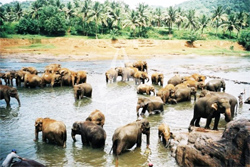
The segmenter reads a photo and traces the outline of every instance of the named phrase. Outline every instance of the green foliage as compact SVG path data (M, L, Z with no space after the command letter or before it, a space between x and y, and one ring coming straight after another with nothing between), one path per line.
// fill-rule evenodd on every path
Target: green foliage
M250 51L250 28L247 29L241 32L239 40L238 39L239 44L243 45L246 50Z
M40 29L39 28L39 24L38 20L34 20L30 18L24 18L24 17L20 19L19 23L16 27L17 33L22 34L38 34Z

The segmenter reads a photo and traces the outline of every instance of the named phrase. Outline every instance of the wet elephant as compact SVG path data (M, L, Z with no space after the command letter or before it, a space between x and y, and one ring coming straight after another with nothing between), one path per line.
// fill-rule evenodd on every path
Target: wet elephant
M75 85L74 84L74 88L73 86L75 100L79 99L83 99L84 96L91 98L92 96L92 86L90 84L86 83L81 83L83 84Z
M173 84L175 86L183 82L182 77L180 75L176 75L172 77L168 80L168 84Z
M15 72L17 71L8 71L10 72L5 72L2 76L2 77L4 80L6 85L14 86L13 85L13 80L15 77Z
M131 148L136 144L136 147L141 147L142 138L142 134L144 134L146 135L146 139L147 147L149 146L150 142L150 125L148 120L144 119L140 120L138 120L134 122L128 124L124 126L117 128L114 133L112 139L113 144L111 150L112 151L113 149L113 154L118 155L119 155L123 152Z
M22 81L24 84L24 78L26 73L30 73L26 71L18 70L20 71L16 71L15 76L16 81L16 85L17 87L21 87Z
M34 88L38 86L41 87L42 85L42 78L39 76L35 74L26 73L24 77L24 86L27 87Z
M95 110L92 112L91 113L86 119L86 121L90 121L96 124L101 126L102 127L104 126L105 122L105 117L103 113L99 110Z
M121 81L125 81L123 82L128 81L129 81L130 78L134 78L134 69L133 69L129 67L117 67L114 69L118 72L118 76L121 76L122 77Z
M59 74L60 68L61 70L61 65L59 64L50 64L45 67L45 71L43 72L48 73L55 73Z
M10 107L10 97L12 97L16 98L17 102L18 100L19 108L21 105L17 89L9 86L4 85L0 85L0 97L1 101L3 99L5 99L7 107Z
M209 81L208 81L205 86L205 89L210 90L208 91L220 92L222 88L223 92L225 92L226 87L226 83L225 82L223 79L214 79Z
M87 72L85 71L77 71L76 74L75 80L75 84L77 84L86 83L87 79Z
M156 85L160 84L160 86L163 86L164 76L162 73L158 73L156 72L152 74L151 77L152 84L156 84Z
M141 115L145 114L146 110L147 110L149 114L152 114L154 112L162 112L164 110L163 107L164 103L160 97L156 96L157 97L153 96L149 96L151 97L138 97L137 105L136 109L137 115L138 118L139 116L139 109L142 108Z
M190 101L191 100L191 96L194 96L194 100L196 100L196 88L192 87L191 88L187 87L183 88L178 88L173 94L172 93L170 97L174 99L178 102L186 101Z
M46 86L46 84L50 84L52 88L54 85L55 84L61 85L62 78L60 74L53 73L49 73L47 72L43 74L41 78L42 78L42 86Z
M113 68L109 69L109 70L105 72L106 82L106 83L111 82L109 83L113 82L116 82L118 75L118 70L116 70Z
M209 125L210 125L212 118L216 118L215 119L213 130L218 130L218 125L221 113L225 114L225 121L227 122L231 121L232 117L231 116L231 107L228 99L217 97L219 96L211 95L206 95L205 97L199 98L196 102L194 106L194 110L193 117L190 123L190 126L194 126L199 127L200 118L205 118L207 119L205 127L206 129L210 129Z
M24 67L20 70L25 71L26 71L30 73L30 74L34 74L37 75L38 73L37 69L34 67Z
M14 162L11 167L44 167L46 166L34 160L24 158L26 159L24 160L22 160Z
M61 85L61 86L65 85L66 86L74 86L75 82L76 72L70 70L66 68L61 68L59 71L60 74L62 78Z
M152 92L155 96L155 90L154 86L150 85L142 84L138 86L137 89L137 94L142 94L147 93L145 94L150 95Z
M45 142L53 143L58 145L61 146L66 147L67 134L65 125L62 121L58 121L48 118L37 118L35 122L35 137L34 141L37 141L38 139L38 133L42 131L42 140Z
M174 99L172 98L170 98L170 94L173 93L174 93L172 89L165 88L161 88L161 90L160 88L156 94L156 96L159 96L161 98L164 103L175 104L178 102Z
M149 82L149 78L147 73L146 72L138 71L134 74L135 84L138 85L142 83L144 84L147 79L147 82Z
M82 144L85 145L89 146L89 145L93 148L104 148L105 144L106 137L106 133L104 129L100 126L90 121L87 121L83 122L75 122L72 127L71 135L74 142L76 142L75 135L79 134L80 135L81 135Z
M159 139L162 139L162 141L165 147L168 147L170 143L170 139L172 135L172 132L171 134L170 129L168 125L164 123L163 123L159 125L158 128L158 135Z
M139 71L143 71L147 72L148 70L148 66L146 61L137 61L133 63L133 67L137 68Z
M200 97L203 97L210 94L211 95L215 95L219 97L219 98L223 98L228 99L231 107L231 117L234 117L235 113L237 113L237 110L238 102L237 98L230 94L223 92L215 92L206 90L202 90L200 94Z

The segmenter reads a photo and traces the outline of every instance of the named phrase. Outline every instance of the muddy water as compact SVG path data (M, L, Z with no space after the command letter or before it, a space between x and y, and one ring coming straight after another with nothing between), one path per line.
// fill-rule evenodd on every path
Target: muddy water
M93 88L93 94L92 99L85 99L78 101L74 101L73 91L72 87L51 87L31 89L27 88L18 88L22 106L19 108L15 99L11 99L11 109L5 109L5 101L1 99L0 104L0 164L13 147L17 149L20 156L36 160L48 166L102 166L107 167L116 165L113 155L109 154L112 144L112 136L115 129L120 126L136 120L136 105L137 99L136 88L134 81L106 84L104 75L105 71L114 66L123 66L124 60L109 61L69 62L55 62L51 61L40 63L23 63L18 60L14 60L2 59L0 67L2 71L7 70L16 70L26 66L35 66L39 71L43 71L45 66L51 63L59 63L64 67L74 70L84 70L88 71L88 77L87 82L91 84ZM202 56L181 56L171 57L166 56L166 59L156 58L147 60L149 68L149 74L151 74L156 70L164 73L165 78L164 86L168 79L173 76L177 72L182 75L188 75L194 73L200 73L208 76L207 81L212 79L213 76L224 78L226 81L226 92L231 94L237 97L241 92L245 91L244 99L250 96L250 84L236 84L234 81L250 82L250 57ZM189 102L185 102L174 105L165 105L163 114L148 116L144 116L150 121L151 127L151 139L150 151L146 149L146 139L143 135L142 147L123 154L119 158L119 166L147 166L148 162L152 162L156 166L178 166L171 155L170 150L166 148L159 142L157 134L157 126L163 122L168 123L172 131L182 131L186 132L193 114L193 110L194 101ZM73 122L84 120L95 108L100 110L106 115L106 121L104 128L107 134L106 144L104 150L94 150L88 147L82 146L80 136L76 136L77 142L73 143L70 134ZM37 117L49 117L54 119L63 121L67 127L67 147L64 149L60 147L42 142L40 133L38 142L34 142L34 122ZM238 115L233 119L245 118L250 119L250 105L244 104L238 108ZM219 121L219 129L222 130L225 126L224 115ZM205 125L205 119L201 119L201 126ZM156 86L157 89L161 88Z

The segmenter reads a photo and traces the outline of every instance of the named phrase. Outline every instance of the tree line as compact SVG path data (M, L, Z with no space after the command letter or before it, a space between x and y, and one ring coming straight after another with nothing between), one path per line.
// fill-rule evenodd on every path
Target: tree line
M202 38L202 34L204 34L204 30L210 31L209 34L215 37L233 39L240 39L241 32L243 29L243 35L249 37L250 14L246 12L228 12L220 5L212 11L210 15L198 15L195 9L185 10L171 6L167 8L156 7L152 7L144 3L139 3L135 9L131 9L127 3L111 1L106 0L103 4L97 1L87 0L82 1L76 0L63 3L59 0L37 0L32 2L29 8L22 9L22 3L17 1L12 3L12 5L2 5L0 8L0 35L3 37L10 33L25 34L37 34L49 36L62 36L66 34L76 35L80 35L98 38L102 35L109 35L113 40L119 36L124 36L127 38L151 38L153 33L157 33L158 37L164 36L164 39L169 39L171 35L175 35L182 40L186 38L193 39Z

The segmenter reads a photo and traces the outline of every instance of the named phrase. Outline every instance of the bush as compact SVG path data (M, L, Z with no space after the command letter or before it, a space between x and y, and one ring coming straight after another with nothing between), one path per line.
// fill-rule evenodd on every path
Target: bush
M24 18L20 19L19 23L16 27L17 33L22 34L38 34L39 32L39 24L37 20L34 20L30 18Z
M240 38L238 39L238 43L242 45L243 45L243 46L246 50L250 51L250 29L249 29L242 31L240 35Z

